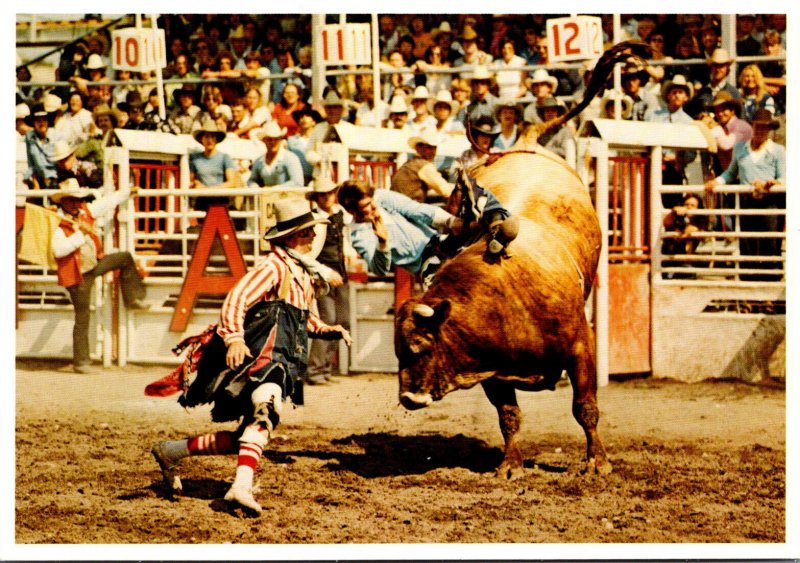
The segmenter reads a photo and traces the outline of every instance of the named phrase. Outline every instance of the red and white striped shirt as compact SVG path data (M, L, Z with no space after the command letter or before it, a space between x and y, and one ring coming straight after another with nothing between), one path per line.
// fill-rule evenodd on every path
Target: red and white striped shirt
M288 293L286 302L302 310L309 310L307 327L310 334L314 334L328 325L318 317L314 289L311 277L306 270L299 265L280 247L274 246L273 251L243 277L229 293L222 306L220 320L217 331L227 344L237 340L244 341L244 321L247 310L259 301L270 301L278 299L279 290L286 276L290 276Z

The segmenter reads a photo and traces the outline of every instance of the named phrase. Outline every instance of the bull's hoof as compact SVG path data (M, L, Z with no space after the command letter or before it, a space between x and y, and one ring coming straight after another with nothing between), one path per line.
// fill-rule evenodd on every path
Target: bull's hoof
M418 393L405 392L400 395L400 401L403 407L409 410L417 410L428 406L434 401L429 393L422 394Z
M587 461L585 470L587 474L605 475L609 474L613 471L613 467L607 459L603 458L599 460L596 458L591 458Z
M524 476L524 471L522 465L514 465L505 463L501 463L501 465L496 469L495 473L495 477L501 479L510 480L514 480L520 478Z

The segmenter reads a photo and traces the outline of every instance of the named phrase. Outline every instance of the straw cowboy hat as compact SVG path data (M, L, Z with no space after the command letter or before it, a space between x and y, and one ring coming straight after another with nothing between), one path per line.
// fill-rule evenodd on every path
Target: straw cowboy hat
M214 133L217 143L221 142L226 137L226 133L220 130L214 120L209 119L204 121L201 128L191 134L198 143L201 143L202 136L207 133Z
M433 113L435 106L439 104L444 104L449 106L451 110L451 114L457 112L459 108L459 103L453 100L451 92L445 89L437 92L436 95L431 97L428 101L428 107L430 112Z
M401 113L406 114L409 112L407 103L404 96L400 95L396 95L392 97L388 110L388 114L396 114Z
M755 112L750 125L767 125L769 129L776 130L780 128L780 123L773 115L769 110L765 109L760 109Z
M469 26L465 26L459 38L463 41L465 40L469 41L472 40L474 41L478 36L473 27Z
M274 240L282 238L292 234L305 228L319 224L331 224L327 219L319 219L315 218L310 209L308 200L294 197L279 200L274 203L274 207L276 219L276 223L264 236L265 240Z
M731 107L737 116L741 116L742 106L742 100L734 97L727 91L723 90L718 92L708 106L708 109L714 110L719 107Z
M504 108L511 108L515 111L516 117L517 122L521 121L522 117L522 108L518 104L516 100L512 98L505 98L498 101L494 109L494 118L499 121L499 117L500 111Z
M328 193L334 190L338 187L336 183L326 174L324 174L318 177L317 177L311 182L311 186L312 190L308 195L312 195L316 193Z
M78 146L70 146L68 142L64 140L59 140L54 143L54 148L52 156L52 161L57 162L65 159L72 155L76 150Z
M712 53L711 57L708 58L707 63L710 64L728 65L733 63L734 61L730 56L727 50L723 48L716 48Z
M621 104L621 115L622 119L627 119L631 116L633 102L630 96L624 94L622 95L615 90L608 90L601 99L600 106L604 112L608 104L613 104L619 97Z
M408 141L409 146L414 150L416 150L418 144L423 144L435 147L438 147L440 143L440 135L432 128L423 128L418 135L410 137Z
M535 84L544 83L550 84L553 93L555 93L557 89L558 85L558 79L550 75L546 69L539 68L535 70L531 76L529 83L529 87L531 87Z
M228 38L229 40L238 39L245 39L244 29L244 25L240 25L237 27L229 34Z
M88 57L85 67L86 70L99 70L107 68L107 65L103 61L100 55L93 53Z
M682 88L686 90L689 98L691 99L694 95L694 89L692 84L687 80L685 76L679 74L676 75L670 80L665 81L662 87L661 92L662 99L666 100L669 91L675 88Z
M87 197L92 194L92 189L79 186L77 179L73 178L68 178L59 184L59 191L58 191L48 197L54 203L59 204L64 197L72 197L80 199Z
M344 107L345 105L344 101L335 90L331 89L326 95L322 102L323 106L331 107L335 106Z
M275 139L281 139L285 137L287 132L287 128L281 128L276 121L270 121L263 127L254 131L253 136L260 141L267 137Z
M93 111L93 119L96 121L100 117L106 115L110 118L114 127L116 127L119 121L117 113L106 103L102 103L95 107Z

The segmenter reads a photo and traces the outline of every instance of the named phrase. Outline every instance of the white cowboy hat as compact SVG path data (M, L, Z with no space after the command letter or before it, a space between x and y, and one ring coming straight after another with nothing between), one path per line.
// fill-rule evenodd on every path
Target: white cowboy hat
M85 67L88 70L105 69L107 66L99 55L95 53L91 53L88 58Z
M484 65L475 65L472 72L468 74L468 78L474 81L477 80L483 80L490 81L494 78L494 73L490 71L488 67Z
M408 113L408 107L404 96L400 95L396 95L392 97L388 110L389 114L396 113Z
M66 109L67 105L63 103L60 97L56 95L48 93L44 96L43 103L44 109L49 113L57 112L60 108L62 111Z
M257 139L262 140L266 137L273 138L284 138L287 133L287 128L281 128L276 121L267 122L264 127L256 130L253 135Z
M546 69L539 68L535 70L531 76L530 81L530 86L539 83L549 83L552 89L552 93L555 94L558 86L558 80L554 77L550 75Z
M417 86L413 92L411 99L413 100L422 99L429 99L430 95L429 91L427 87L423 85Z
M264 236L264 240L273 240L281 238L313 225L322 224L331 224L327 219L319 219L315 218L306 199L291 197L293 198L282 199L275 202L274 207L276 219L276 223Z
M682 88L686 90L690 100L694 95L694 88L691 82L688 81L685 76L679 74L676 75L670 80L665 81L661 90L661 97L665 100L668 93L671 89L678 88Z
M442 21L439 27L433 29L430 33L433 40L439 35L443 33L453 35L452 29L448 21Z
M435 96L431 97L428 102L429 111L432 113L436 104L446 104L450 106L452 113L456 113L459 107L458 103L453 100L451 92L446 89L444 89L437 92Z
M338 187L336 183L326 174L323 174L312 181L311 186L313 191L310 193L328 193L334 190Z
M24 119L30 115L31 115L30 107L26 103L21 103L16 106L16 119Z
M59 184L59 191L49 196L49 199L58 205L64 197L72 197L80 199L84 198L92 194L92 189L79 186L77 179L73 178L68 178Z
M67 141L63 140L59 140L54 143L54 147L52 156L52 160L55 162L60 161L65 159L74 153L78 146L71 147Z
M408 143L413 150L416 150L418 144L422 143L429 146L438 147L440 143L440 135L432 128L423 128L418 135L409 138Z
M723 48L716 48L712 53L711 57L708 57L707 64L721 64L721 65L734 63L734 60L730 56L727 50Z

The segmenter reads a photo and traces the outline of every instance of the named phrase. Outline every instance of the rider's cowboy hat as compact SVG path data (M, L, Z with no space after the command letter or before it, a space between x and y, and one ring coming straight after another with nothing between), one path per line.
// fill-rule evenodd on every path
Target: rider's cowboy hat
M264 240L275 240L292 234L305 228L319 224L331 224L327 219L318 219L314 217L307 200L296 197L278 200L274 203L274 207L276 219L276 223L264 236Z
M435 147L438 147L440 143L440 135L432 127L428 127L421 130L419 134L409 138L408 143L413 150L416 150L418 144L423 144Z
M51 157L53 162L57 162L66 159L76 151L77 146L71 146L67 141L63 140L59 140L54 143L54 147L52 157Z
M226 133L220 130L219 129L215 121L209 119L204 121L201 128L191 134L197 142L202 144L201 140L204 134L209 133L213 133L218 143L225 139Z
M677 88L682 88L686 90L690 100L694 95L694 86L687 80L685 76L679 74L676 75L670 80L665 81L662 87L661 94L663 99L665 100L670 90Z
M77 179L73 178L68 178L59 184L59 190L48 197L54 203L59 204L64 197L72 197L80 199L84 198L92 194L92 189L79 186Z
M451 92L446 89L444 89L437 92L435 96L431 96L428 101L428 107L430 112L433 113L435 106L441 104L449 106L452 114L453 113L457 112L459 108L459 103L453 100Z
M287 133L287 128L281 128L276 121L270 121L261 128L256 130L253 135L256 139L261 140L267 137L275 139L281 139L285 137Z

